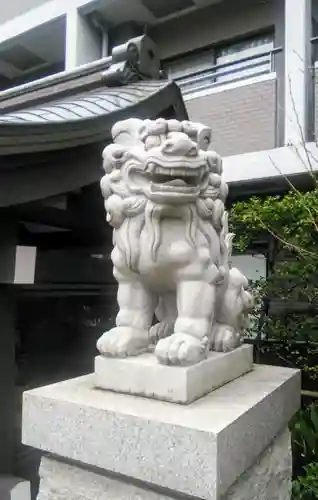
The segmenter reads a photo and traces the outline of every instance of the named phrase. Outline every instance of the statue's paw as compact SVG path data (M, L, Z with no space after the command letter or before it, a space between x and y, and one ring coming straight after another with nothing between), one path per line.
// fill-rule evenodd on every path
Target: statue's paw
M149 344L148 331L129 327L115 327L102 335L97 342L97 350L104 356L125 357L137 355L146 350Z
M160 363L164 364L179 365L188 365L197 363L206 358L208 350L208 342L207 338L200 340L187 334L179 333L175 333L170 336L159 341L155 350L155 354Z
M215 333L213 340L212 347L214 351L222 352L226 352L231 351L240 346L242 342L240 333L226 326L220 326Z

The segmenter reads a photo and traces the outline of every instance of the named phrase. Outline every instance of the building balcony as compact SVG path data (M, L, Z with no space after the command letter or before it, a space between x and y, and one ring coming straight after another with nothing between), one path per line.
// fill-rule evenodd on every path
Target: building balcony
M278 141L277 104L277 88L279 84L275 70L275 56L283 51L279 47L261 51L227 62L221 62L207 69L189 73L175 79L182 90L189 116L192 120L204 123L210 126L213 131L213 148L223 156L228 156L257 151L272 149L279 145Z

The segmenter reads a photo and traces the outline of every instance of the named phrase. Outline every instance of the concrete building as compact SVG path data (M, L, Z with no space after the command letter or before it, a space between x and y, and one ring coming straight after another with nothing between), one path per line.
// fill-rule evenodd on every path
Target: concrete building
M318 154L315 135L318 130L316 67L318 32L318 0L10 0L0 11L0 256L0 378L4 387L0 392L1 420L0 439L0 474L11 472L23 475L23 461L12 445L12 392L14 388L14 347L18 361L17 385L22 388L61 379L89 370L94 351L94 340L114 314L114 290L108 256L111 238L104 221L103 208L98 186L101 146L107 142L109 128L117 116L175 116L204 122L214 129L214 147L224 158L225 177L230 186L230 200L256 193L277 193L286 189L285 175L290 175L298 185L306 184L308 163L316 170ZM147 60L149 82L140 82L123 96L122 82L107 94L111 66L118 63L118 53L113 48L145 33L155 42L162 69L179 87L172 82L158 81L157 67ZM253 276L266 273L265 258L241 257L240 265ZM94 110L79 112L88 93L94 90ZM66 355L68 372L62 371ZM84 362L80 355L84 350L86 354Z

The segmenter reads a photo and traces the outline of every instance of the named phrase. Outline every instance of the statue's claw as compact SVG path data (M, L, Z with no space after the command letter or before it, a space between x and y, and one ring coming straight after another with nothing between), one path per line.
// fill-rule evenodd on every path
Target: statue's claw
M206 338L201 340L189 335L181 333L174 333L174 334L166 338L160 340L157 345L155 350L155 354L160 363L174 365L188 365L197 363L206 358L208 352L207 347L208 342Z
M148 331L124 326L122 327L116 327L103 334L97 341L97 348L101 354L107 356L124 357L133 356L139 354L147 349L149 344Z

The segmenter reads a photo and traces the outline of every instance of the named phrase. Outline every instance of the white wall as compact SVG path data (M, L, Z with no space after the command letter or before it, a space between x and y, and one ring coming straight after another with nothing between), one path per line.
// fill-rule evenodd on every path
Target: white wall
M266 278L266 259L264 255L258 254L256 255L233 255L231 258L231 262L233 267L237 267L249 280L254 281L258 280L261 278Z
M1 24L15 17L28 12L29 10L39 6L46 3L49 0L1 0L0 17L0 24Z
M300 174L308 175L308 158L309 156L312 170L318 170L318 146L314 143L307 143L306 148L308 152L308 157L306 153L305 149L301 146L294 146L277 148L272 150L261 151L226 157L223 160L224 178L226 182L242 182L252 180L258 180L272 178L274 183L277 176Z
M15 267L14 284L34 284L35 275L36 255L36 247L24 246L16 246L16 256Z
M307 138L308 126L309 86L311 78L309 70L311 63L311 45L310 41L312 26L311 4L312 0L285 0L285 109L285 144L294 143L300 143L304 137Z
M70 70L84 64L91 62L100 58L101 56L101 39L91 26L87 23L86 19L82 17L75 7L68 10L66 17L66 38L65 69Z

